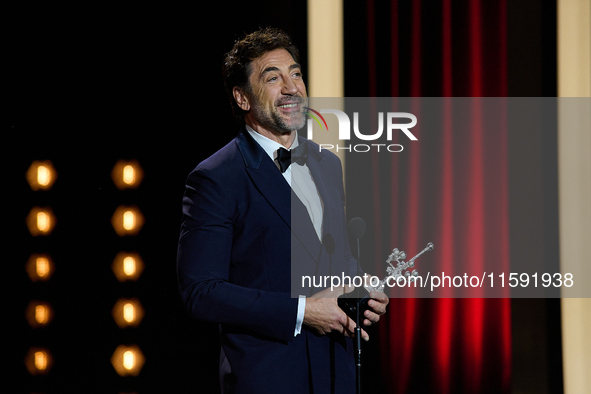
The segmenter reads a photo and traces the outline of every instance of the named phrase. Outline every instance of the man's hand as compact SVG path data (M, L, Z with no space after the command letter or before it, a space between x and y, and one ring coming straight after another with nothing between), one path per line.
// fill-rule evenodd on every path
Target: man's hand
M389 298L382 292L371 291L369 295L372 298L368 301L368 305L371 309L366 310L364 314L365 318L363 324L365 326L377 323L382 315L386 312L386 308L389 302Z
M346 286L343 286L332 289L328 288L306 299L306 303L303 323L316 331L321 335L325 335L334 331L339 332L346 336L353 337L356 326L355 322L347 316L343 310L338 307L337 301L337 297L353 290L353 288ZM365 341L369 340L368 334L361 329L362 337ZM374 316L369 317L374 319Z

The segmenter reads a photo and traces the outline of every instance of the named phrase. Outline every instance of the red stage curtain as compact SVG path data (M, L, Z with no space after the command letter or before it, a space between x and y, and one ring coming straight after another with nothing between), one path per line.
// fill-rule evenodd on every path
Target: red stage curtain
M423 136L417 144L397 155L372 154L370 166L377 175L386 165L391 171L391 183L385 186L375 175L367 186L373 205L368 213L373 227L371 245L376 254L371 261L385 260L384 251L398 245L412 256L423 248L427 241L433 241L437 250L427 258L437 258L442 267L450 266L457 261L467 261L477 265L496 261L501 268L509 265L508 160L506 127L487 134L476 105L473 114L474 126L468 135L457 135L451 117L445 117L440 136ZM477 0L428 2L417 0L406 2L394 0L387 4L370 0L365 3L367 60L367 92L368 96L415 97L507 97L507 65L506 0L492 1ZM511 365L510 299L448 299L392 299L388 313L377 327L379 333L378 344L382 373L382 387L393 393L505 393L510 391ZM365 269L381 273L385 267L379 264ZM347 171L353 167L347 161Z

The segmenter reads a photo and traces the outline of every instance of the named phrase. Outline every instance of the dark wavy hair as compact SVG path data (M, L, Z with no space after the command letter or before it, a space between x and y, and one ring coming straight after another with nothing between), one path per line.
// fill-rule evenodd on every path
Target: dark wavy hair
M244 120L244 112L237 104L233 96L233 88L238 87L250 92L249 78L251 73L250 63L254 60L273 50L282 48L288 51L296 63L299 63L299 50L292 44L291 39L284 31L276 28L267 27L253 32L247 35L242 39L235 42L232 50L227 53L224 58L222 74L225 88L230 100L234 117L242 123Z

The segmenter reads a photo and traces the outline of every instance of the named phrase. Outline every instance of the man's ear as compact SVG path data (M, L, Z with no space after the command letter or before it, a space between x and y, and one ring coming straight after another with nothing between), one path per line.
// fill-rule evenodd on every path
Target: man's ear
M243 89L240 88L236 86L232 90L234 98L238 106L244 111L249 111L250 109L250 104L248 98Z

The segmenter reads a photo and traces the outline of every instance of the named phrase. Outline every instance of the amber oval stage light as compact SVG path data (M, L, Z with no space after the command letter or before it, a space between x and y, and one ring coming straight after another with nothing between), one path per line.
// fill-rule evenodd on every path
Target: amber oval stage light
M52 162L47 160L48 161L34 161L29 168L26 173L26 178L32 190L36 191L39 190L48 190L52 187L54 183L57 178L57 172L53 166Z
M28 306L26 310L26 318L30 326L34 328L42 327L48 325L51 321L53 317L53 310L51 306L47 302L37 301L31 301Z
M143 179L143 170L136 160L127 161L123 160L119 160L115 165L112 171L111 176L116 187L121 190L125 189L136 188L138 187Z
M112 310L113 317L116 323L120 328L135 327L139 326L144 316L144 310L138 299L128 299L120 298L115 304Z
M120 282L131 280L137 280L141 274L144 268L144 263L138 253L119 252L116 256L114 260L112 265L112 269L115 275Z
M133 206L119 206L114 213L111 220L112 225L116 232L119 236L136 235L142 227L144 223L144 218L139 209Z
M34 236L45 236L50 234L53 230L56 224L56 220L55 216L52 211L50 207L33 207L27 217L26 222L30 232Z
M34 282L41 281L45 281L49 279L52 275L55 269L54 264L52 260L49 255L45 254L33 254L28 260L26 264L26 270L30 279Z
M145 362L144 356L140 349L137 345L125 346L127 345L119 345L116 349L111 358L111 363L117 373L121 376L137 376L140 372Z
M25 358L25 364L27 369L31 375L47 374L51 368L53 364L53 359L50 353L47 349L34 347L30 348Z

